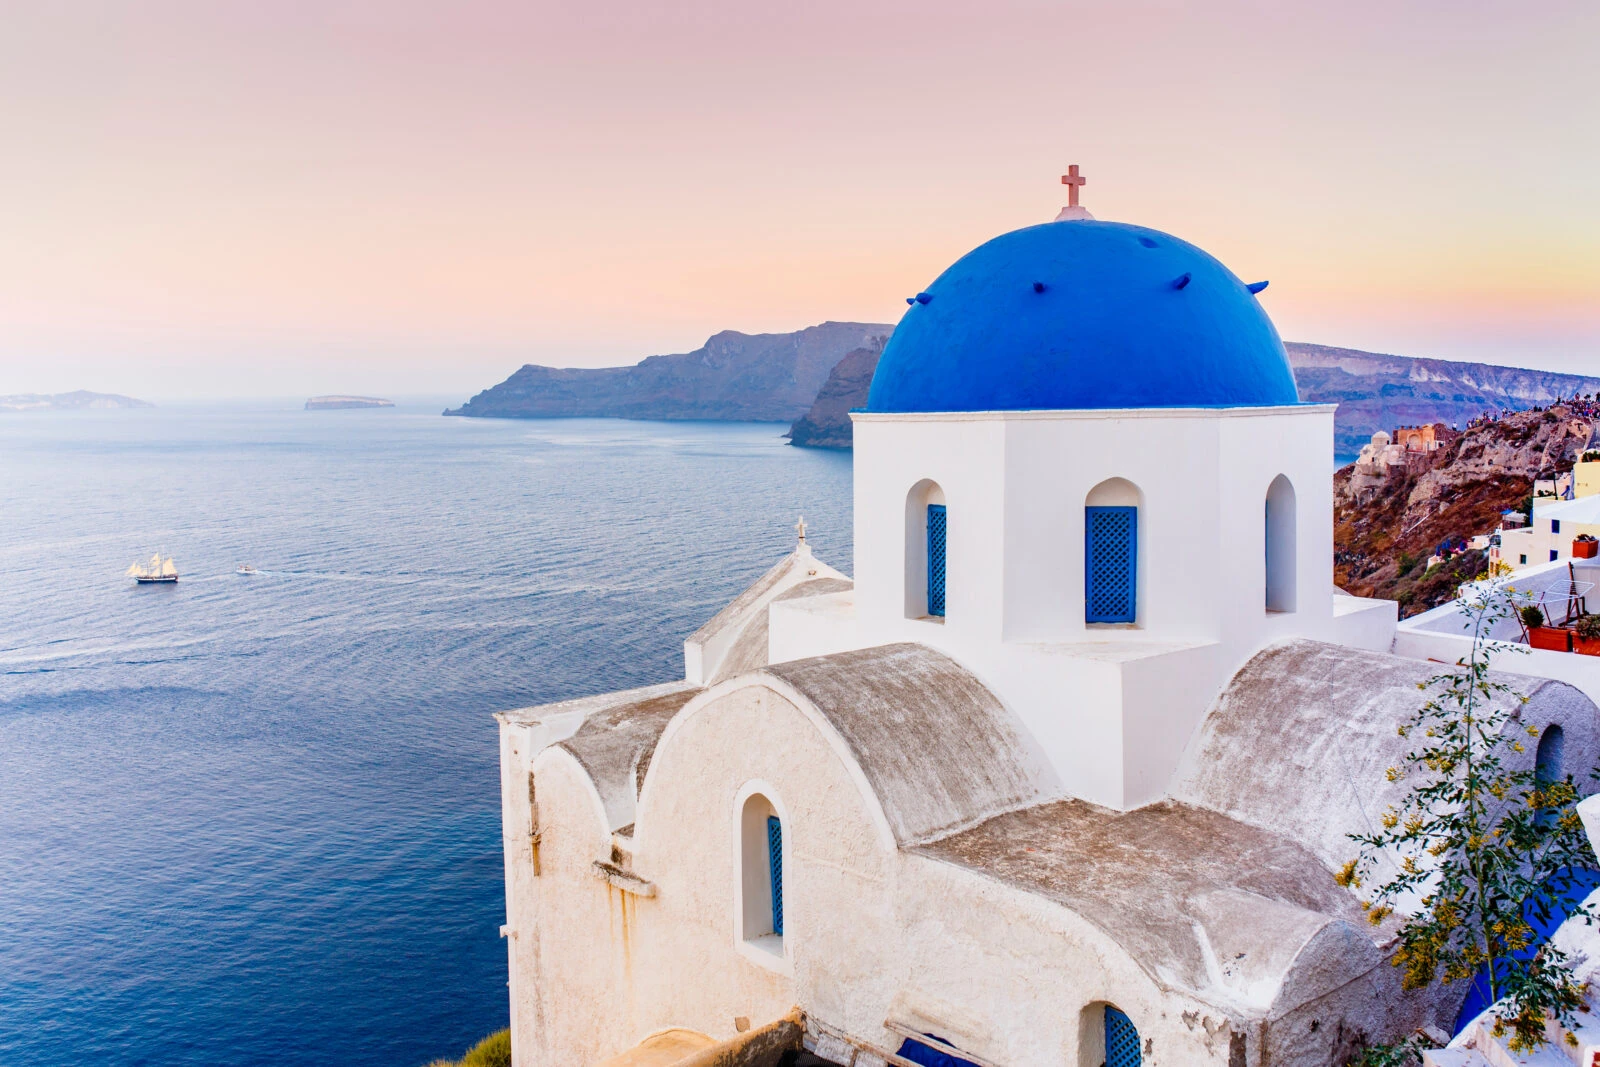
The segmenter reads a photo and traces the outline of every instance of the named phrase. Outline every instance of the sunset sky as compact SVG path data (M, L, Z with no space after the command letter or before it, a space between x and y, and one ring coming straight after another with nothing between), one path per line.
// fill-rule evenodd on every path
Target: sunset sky
M1151 224L1202 245L1247 280L1271 279L1264 302L1287 340L1600 373L1600 7L1593 0L1303 3L1065 3L1058 0L594 3L70 2L8 5L0 25L0 393L84 388L160 398L349 392L469 396L527 362L603 366L696 347L714 330L786 331L832 318L895 322L909 296L970 247L1002 231L1051 218L1065 198L1058 176L1074 161L1089 178L1082 202L1100 218Z

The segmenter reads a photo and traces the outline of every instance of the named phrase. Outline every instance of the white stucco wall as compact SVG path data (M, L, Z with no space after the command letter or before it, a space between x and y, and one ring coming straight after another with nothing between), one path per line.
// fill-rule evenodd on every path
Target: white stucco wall
M1394 1006L1381 980L1292 1009L1293 1021L1244 1017L1172 990L1138 965L1108 933L1051 900L918 851L896 849L876 800L824 721L766 685L730 685L688 703L663 733L640 795L635 837L612 839L596 792L575 760L558 747L530 756L533 729L502 726L513 1036L517 1067L589 1065L631 1047L650 1033L676 1026L731 1038L738 1015L760 1024L796 1006L867 1044L893 1049L901 1038L886 1025L937 1026L941 1036L990 1061L1008 1065L1099 1067L1100 1004L1113 1003L1132 1017L1147 1045L1147 1067L1316 1062L1355 1024ZM740 803L754 788L772 800L784 823L784 933L781 954L745 943L738 920ZM616 859L654 887L653 897L623 892L594 874L595 859ZM540 835L537 876L528 844L527 770L535 774ZM1301 1048L1310 1058L1273 1058L1260 1052L1274 1041Z
M815 604L780 604L771 613L768 656L771 663L904 640L925 643L964 663L1004 700L1039 738L1069 794L1126 809L1159 798L1187 740L1233 668L1270 640L1301 636L1387 649L1393 614L1333 606L1331 405L1282 408L855 415L855 590ZM1135 626L1095 626L1084 622L1084 507L1091 490L1110 479L1126 479L1139 493L1139 617ZM946 617L920 619L907 610L908 555L921 555L908 540L907 498L932 482L941 489L948 509ZM1265 506L1268 489L1281 474L1293 485L1295 498L1295 611L1267 611Z

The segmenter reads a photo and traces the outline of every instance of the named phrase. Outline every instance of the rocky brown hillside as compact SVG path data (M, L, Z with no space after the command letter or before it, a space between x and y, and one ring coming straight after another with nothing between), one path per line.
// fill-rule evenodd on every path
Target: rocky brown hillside
M749 335L732 331L719 332L693 353L653 356L629 367L566 369L526 364L500 384L482 392L446 415L529 418L587 416L650 419L700 419L789 422L806 412L835 367L846 354L872 343L880 346L892 327L874 324L829 322L792 333Z
M1302 401L1339 404L1335 419L1335 456L1354 456L1376 430L1438 422L1461 425L1484 413L1546 405L1568 396L1600 392L1600 378L1482 364L1393 356L1305 343L1288 343L1286 347ZM850 448L849 410L865 404L876 356L839 367L824 387L830 401L808 413L792 430L792 443Z
M1351 464L1335 473L1335 584L1357 595L1397 599L1403 615L1415 614L1452 598L1459 583L1481 574L1487 568L1484 553L1471 551L1430 569L1425 563L1440 545L1491 532L1505 510L1528 510L1535 477L1553 477L1558 470L1569 469L1589 440L1597 421L1576 408L1558 404L1545 410L1526 411L1472 425L1457 436L1437 427L1448 443L1429 456L1412 456L1407 464L1380 471Z

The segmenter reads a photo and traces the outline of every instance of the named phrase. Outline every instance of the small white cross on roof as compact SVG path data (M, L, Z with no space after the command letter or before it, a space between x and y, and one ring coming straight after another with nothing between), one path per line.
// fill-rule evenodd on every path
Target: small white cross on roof
M1062 175L1061 182L1069 187L1069 207L1079 207L1079 188L1086 184L1087 179L1079 174L1079 165L1071 164L1067 175Z

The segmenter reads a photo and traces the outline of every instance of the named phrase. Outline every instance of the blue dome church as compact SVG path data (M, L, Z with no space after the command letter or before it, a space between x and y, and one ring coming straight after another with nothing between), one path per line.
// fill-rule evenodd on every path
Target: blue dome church
M1398 731L1453 644L1400 645L1395 603L1334 594L1332 583L1333 406L1302 403L1261 293L1196 246L1150 228L1093 220L1075 201L1080 176L1060 217L985 242L912 297L854 422L854 575L830 567L809 545L801 522L795 548L685 640L683 677L499 715L511 1041L516 1067L770 1064L787 1051L835 1067L936 1064L970 1067L1317 1067L1346 1062L1357 1046L1456 1019L1464 984L1405 990L1389 922L1377 927L1339 877L1353 844L1409 787L1386 773L1411 745ZM1600 709L1575 687L1532 679L1516 725L1564 739L1536 758L1552 774L1600 762Z
M1053 221L1004 233L968 252L912 297L878 363L864 410L855 412L855 625L872 639L929 643L999 681L1024 718L1036 724L1046 757L1073 794L1121 810L1147 803L1164 792L1189 735L1235 664L1264 641L1293 634L1327 638L1351 624L1335 617L1332 584L1332 405L1301 404L1283 344L1263 304L1266 282L1246 283L1211 254L1171 234L1129 223L1098 221L1074 201Z

